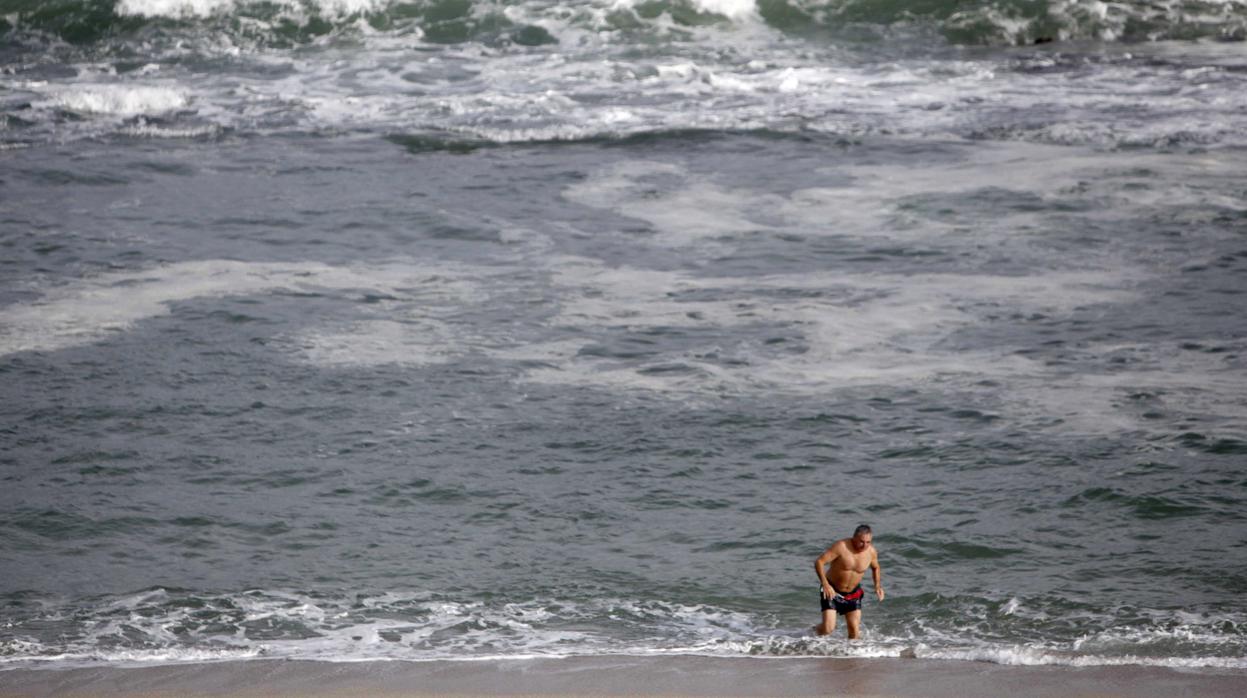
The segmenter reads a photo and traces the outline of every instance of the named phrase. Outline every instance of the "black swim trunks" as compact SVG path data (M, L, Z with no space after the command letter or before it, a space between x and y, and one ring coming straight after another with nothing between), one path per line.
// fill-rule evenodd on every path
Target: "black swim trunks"
M820 587L820 608L825 611L834 609L838 615L845 615L853 611L860 610L864 596L864 591L860 584L851 592L843 593L837 593L836 598L829 600Z

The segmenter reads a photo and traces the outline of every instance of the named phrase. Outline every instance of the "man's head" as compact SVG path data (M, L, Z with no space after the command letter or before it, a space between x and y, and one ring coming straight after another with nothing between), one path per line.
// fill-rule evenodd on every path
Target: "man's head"
M854 551L860 553L870 547L873 537L870 525L863 524L856 527L850 542Z

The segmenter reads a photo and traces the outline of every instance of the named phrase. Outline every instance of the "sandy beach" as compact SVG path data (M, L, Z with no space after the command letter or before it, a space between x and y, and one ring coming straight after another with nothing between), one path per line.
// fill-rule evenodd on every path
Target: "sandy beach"
M1208 670L1179 670L1143 667L1012 667L986 663L891 659L787 659L682 657L612 657L462 661L328 663L296 660L231 662L128 668L107 667L60 670L17 669L0 673L0 695L8 697L75 696L113 697L164 696L493 696L540 695L553 696L794 696L990 697L1005 696L1101 697L1240 696L1247 687L1247 672Z

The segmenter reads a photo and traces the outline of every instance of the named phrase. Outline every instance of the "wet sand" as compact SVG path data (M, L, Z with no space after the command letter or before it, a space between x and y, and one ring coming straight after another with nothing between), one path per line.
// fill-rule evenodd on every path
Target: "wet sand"
M1144 667L1013 667L985 663L894 659L796 659L669 657L596 657L463 661L334 663L290 660L266 660L128 668L19 669L0 672L0 696L56 697L251 696L331 697L350 696L695 696L797 696L997 698L1003 696L1101 697L1240 696L1247 692L1247 672L1224 670L1180 670Z

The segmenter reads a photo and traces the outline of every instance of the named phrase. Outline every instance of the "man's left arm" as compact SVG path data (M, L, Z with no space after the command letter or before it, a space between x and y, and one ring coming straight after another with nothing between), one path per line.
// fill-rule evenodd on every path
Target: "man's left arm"
M876 595L879 601L883 601L885 597L885 592L881 582L881 569L878 560L877 551L873 551L872 560L870 565L872 572L872 578Z

